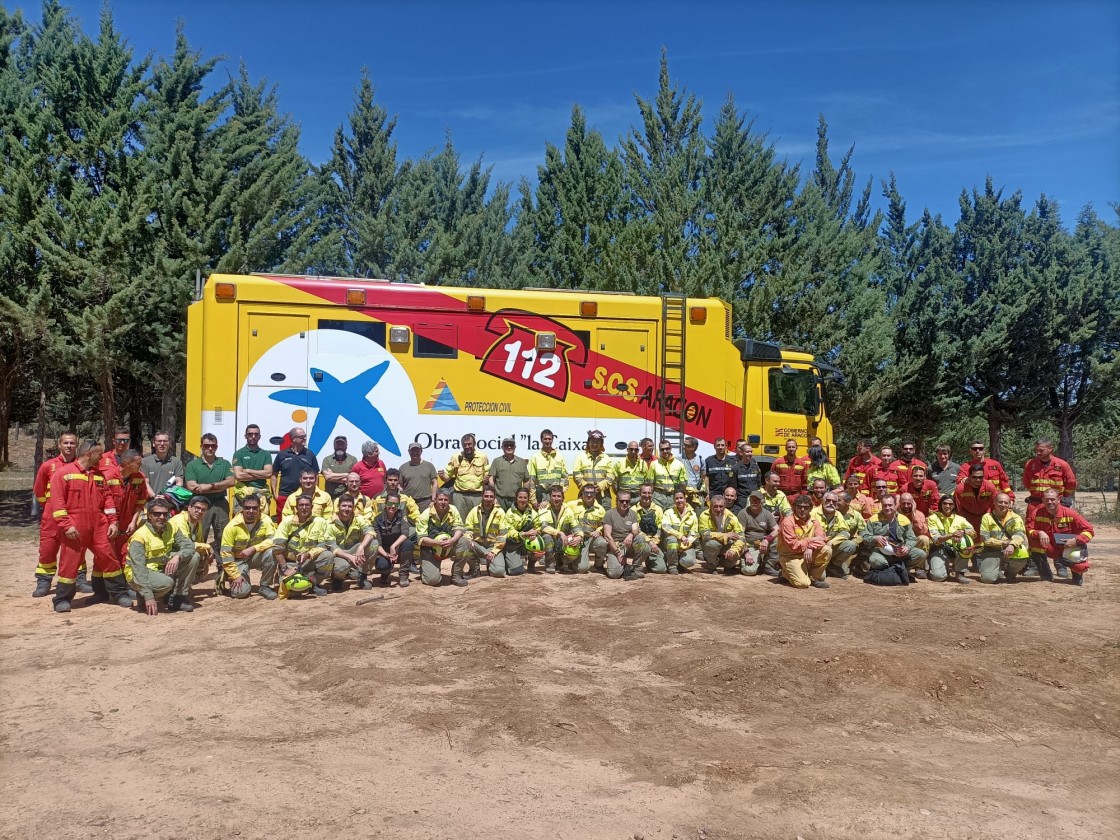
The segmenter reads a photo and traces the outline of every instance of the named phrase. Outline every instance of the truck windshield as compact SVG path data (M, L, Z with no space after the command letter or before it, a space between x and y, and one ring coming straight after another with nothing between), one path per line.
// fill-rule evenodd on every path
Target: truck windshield
M818 412L817 378L811 370L796 370L786 373L780 368L770 368L769 373L769 393L770 411L815 416Z

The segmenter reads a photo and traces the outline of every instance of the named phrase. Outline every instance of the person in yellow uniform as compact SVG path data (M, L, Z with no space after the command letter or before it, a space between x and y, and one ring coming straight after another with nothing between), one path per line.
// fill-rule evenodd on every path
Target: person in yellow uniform
M951 494L940 496L936 510L931 511L927 519L931 544L928 562L930 580L945 581L952 572L958 583L966 584L970 582L966 575L970 560L974 554L977 535L971 524L956 512L956 499Z
M196 564L196 583L205 578L213 559L213 547L204 540L205 534L203 527L210 502L205 496L195 495L189 501L187 507L170 518L169 525L177 532L189 537L194 544L198 557Z
M593 430L588 432L588 438L585 450L576 457L572 466L572 476L582 495L584 487L589 484L595 486L597 500L605 508L611 505L611 490L614 478L613 460L604 451L604 436L601 431Z
M382 512L384 502L388 496L393 495L399 497L404 512L409 522L414 526L419 519L421 511L416 501L410 496L400 491L400 472L395 468L389 468L385 475L385 488L381 493L369 500L369 512L359 514L371 521Z
M664 512L661 520L662 542L668 574L677 576L682 568L689 569L695 565L699 532L699 525L697 516L689 501L689 494L684 490L678 490L674 495L673 507Z
M301 473L298 488L286 498L281 518L293 516L296 511L296 506L298 499L305 495L311 498L312 504L312 516L324 518L332 515L334 508L334 501L328 492L317 487L318 472L308 469Z
M167 596L165 603L169 611L191 612L194 608L190 596L190 587L194 580L198 559L194 542L187 536L173 529L169 522L171 511L170 503L161 498L155 498L146 505L146 522L135 531L128 543L127 556L131 573L130 585L139 595L139 605L150 617L159 614L159 598Z
M554 484L549 489L547 503L540 506L537 513L538 525L542 535L545 553L545 573L554 573L558 571L575 572L578 565L579 552L578 547L572 544L572 534L576 524L564 501L565 490L562 484Z
M463 588L469 584L464 573L470 549L463 522L457 509L452 506L450 492L439 489L431 507L422 513L416 527L417 541L420 549L421 569L421 582L427 585L438 586L442 581L442 560L449 555L452 559L451 585Z
M713 574L722 569L728 574L739 574L745 545L741 525L736 516L727 511L724 497L720 495L710 497L708 508L700 515L698 523L705 567L708 572Z
M550 429L544 429L540 434L540 448L528 461L528 469L534 488L536 502L540 505L548 501L547 496L553 486L559 485L566 493L569 481L568 469L562 454L553 449L554 435Z
M311 494L304 494L297 499L294 514L283 518L273 537L274 554L281 577L280 592L285 598L289 589L284 584L285 579L298 573L306 576L312 582L312 593L317 596L326 595L328 591L319 584L330 579L334 558L323 556L326 549L327 538L325 521L312 513L313 501Z
M462 451L451 458L446 468L438 473L440 480L445 482L452 481L454 490L454 504L462 524L472 508L480 504L482 491L489 469L489 458L476 450L476 437L472 434L466 434L461 439Z
M1002 570L1007 583L1013 582L1022 574L1030 559L1026 527L1022 517L1012 509L1013 502L1008 494L999 493L993 501L992 510L982 516L980 532L982 543L977 556L982 583L996 583Z
M467 574L468 578L478 577L484 571L489 573L493 562L498 558L504 548L506 531L504 511L497 503L496 491L489 487L483 490L480 504L471 510L465 522L465 539L469 541L470 557ZM486 569L480 568L485 561Z
M824 494L821 509L813 508L812 515L821 525L831 550L830 562L827 568L827 574L842 579L850 578L850 567L858 552L863 528L863 518L854 514L850 517L841 512L838 508L840 498L836 490L830 490Z
M650 464L649 480L653 485L654 494L653 501L663 510L671 506L674 492L677 488L686 486L688 481L687 472L683 463L674 455L670 441L662 439L659 444L659 457Z
M640 457L640 449L637 441L630 441L627 445L625 458L613 461L611 469L612 479L612 487L615 497L623 490L630 492L632 498L636 498L642 485L650 480L650 465Z
M344 494L350 496L354 502L354 514L371 521L376 517L377 503L361 493L361 475L351 472L346 477L344 484ZM331 511L331 515L338 515L338 500L336 499ZM388 484L388 470L385 477ZM383 503L384 493L381 498Z
M664 514L664 509L654 501L655 495L654 486L648 482L640 488L637 504L631 507L638 520L639 529L638 540L645 543L649 550L637 572L649 571L659 574L667 573L667 567L664 554L661 545L661 527ZM637 558L634 565L638 565Z
M215 584L217 592L239 599L248 598L251 593L250 569L257 569L261 571L259 594L267 600L276 600L276 562L274 557L272 540L276 527L272 519L261 512L267 512L268 498L249 493L240 497L241 508L222 532L220 567Z
M514 503L504 514L505 531L503 549L491 564L491 577L519 576L527 571L534 572L538 562L544 562L543 542L537 539L540 533L536 512L530 501L530 491L526 488L521 488L515 494Z
M355 513L353 502L346 493L337 500L338 512L325 520L326 549L322 562L330 568L332 591L339 592L344 590L348 579L357 581L359 589L371 589L373 585L369 578L373 571L376 554L376 543L374 531L369 520ZM390 585L389 570L383 569L380 576L380 586Z
M580 573L589 573L593 561L598 566L604 564L609 545L602 535L603 521L607 510L595 499L601 490L596 484L589 482L582 486L579 498L567 503L566 509L573 521L573 529L568 541L570 546L579 547L580 557L576 570Z

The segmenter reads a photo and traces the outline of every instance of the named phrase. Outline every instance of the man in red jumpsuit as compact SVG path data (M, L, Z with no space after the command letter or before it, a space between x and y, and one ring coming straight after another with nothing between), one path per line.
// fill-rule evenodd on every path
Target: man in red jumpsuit
M1036 442L1034 449L1035 457L1026 462L1022 476L1022 482L1027 494L1028 513L1042 506L1045 492L1052 489L1059 493L1063 506L1068 507L1072 504L1072 498L1077 486L1076 477L1070 465L1062 459L1053 456L1053 445L1049 439L1041 439Z
M994 484L985 478L984 465L974 463L970 468L965 481L959 485L954 495L958 513L968 521L977 534L981 533L980 525L984 515L990 512L995 498L1000 492Z
M785 445L787 455L780 459L775 460L771 467L771 471L775 472L779 477L779 487L788 497L793 498L803 493L806 487L805 478L805 472L809 465L808 459L797 456L798 443L795 439L788 439Z
M39 558L35 573L37 583L32 597L43 597L49 594L51 583L56 573L59 548L59 531L51 514L51 478L58 469L74 462L78 444L77 435L65 432L58 440L60 455L42 462L34 482L34 494L41 508ZM88 593L93 591L87 582L84 564L76 576L75 586L79 592Z
M107 466L105 456L101 460L101 470L105 478L105 485L114 495L115 501L117 528L116 535L110 539L114 555L124 566L127 562L126 557L128 540L138 526L141 513L149 497L146 478L140 467L142 459L141 453L135 450L126 450L120 457L120 466Z
M96 600L114 600L120 606L129 607L132 603L125 587L122 565L114 555L109 540L117 531L114 493L106 489L104 476L95 468L103 452L102 445L93 440L79 444L75 460L55 471L51 479L51 515L58 529L61 547L54 607L56 612L69 612L74 594L77 572L87 550L93 553L94 565L92 586Z
M1053 580L1048 560L1053 558L1058 569L1067 568L1072 572L1072 584L1082 586L1084 573L1089 567L1087 545L1094 535L1093 526L1076 511L1061 504L1057 490L1049 489L1044 492L1042 505L1030 512L1026 521L1026 527L1031 555L1038 567L1040 577L1044 580ZM1064 552L1071 544L1075 546L1080 556L1072 560L1064 558Z
M864 494L870 494L873 488L874 479L881 464L881 460L872 454L872 442L867 439L861 439L856 445L856 456L851 459L843 477L846 489L848 480L853 475L860 477L860 488Z
M921 467L925 469L928 465L916 456L917 450L915 440L907 439L902 442L900 457L890 463L890 468L896 472L899 478L900 486L905 493L911 491L904 489L910 487L912 478L911 470L916 467ZM927 509L921 512L928 514Z
M958 485L967 478L972 467L979 465L983 467L983 475L985 480L991 482L999 492L1005 493L1014 501L1015 497L1011 483L1001 463L984 455L985 446L982 441L974 440L970 445L970 459L962 464L957 477Z
M941 495L937 483L926 477L926 466L915 463L908 471L909 479L902 489L914 496L916 508L925 516L929 516L931 510L937 510Z

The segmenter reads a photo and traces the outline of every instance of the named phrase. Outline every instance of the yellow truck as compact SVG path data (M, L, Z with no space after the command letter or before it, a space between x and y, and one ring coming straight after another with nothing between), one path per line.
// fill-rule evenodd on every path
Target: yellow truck
M748 339L733 339L731 306L719 299L637 295L578 290L461 288L361 279L270 274L214 275L201 284L188 312L186 444L192 449L205 431L215 434L227 455L241 446L244 426L259 424L264 448L284 448L288 431L297 424L308 429L308 448L321 457L330 454L335 435L347 435L354 451L363 440L376 440L389 467L407 459L407 445L416 440L436 462L458 449L461 435L475 433L480 451L495 456L504 437L515 437L520 455L532 454L545 427L554 431L556 449L573 455L584 447L589 429L602 430L608 454L623 455L627 440L668 437L679 453L684 435L697 437L702 455L711 454L716 438L747 438L763 463L783 453L785 440L820 437L834 462L836 455L824 400L824 369L808 354Z

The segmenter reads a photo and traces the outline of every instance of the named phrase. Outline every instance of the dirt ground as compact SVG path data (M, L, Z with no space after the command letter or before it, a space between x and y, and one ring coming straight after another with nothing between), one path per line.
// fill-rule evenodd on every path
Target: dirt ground
M920 583L908 588L875 588L852 578L825 591L794 591L769 580L692 575L627 583L594 575L474 581L464 590L420 586L287 602L231 601L200 585L196 612L149 617L116 607L80 605L66 618L31 596L35 546L31 529L9 529L0 545L0 712L0 837L111 838L471 838L1116 838L1120 830L1120 531L1101 527L1085 587L1034 582L993 586ZM367 594L384 598L358 607Z

